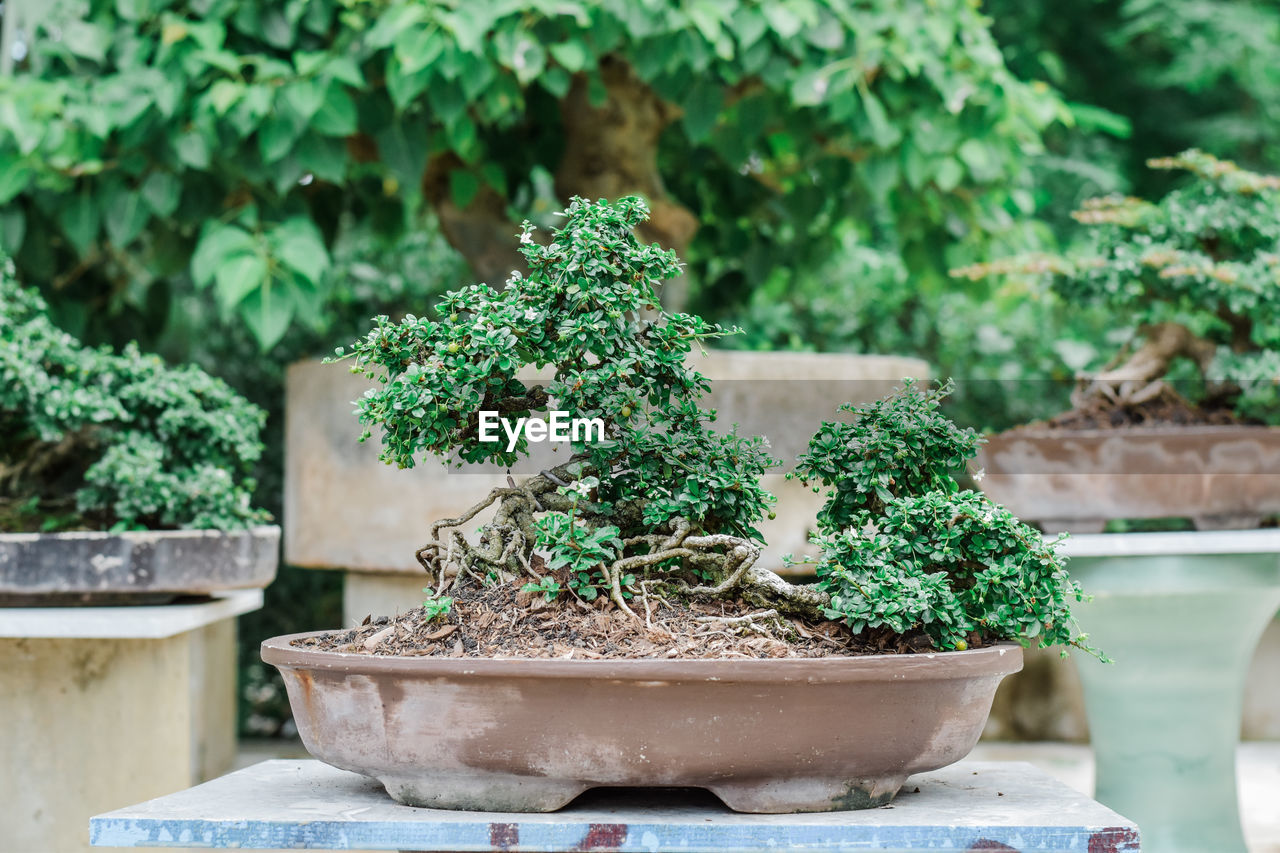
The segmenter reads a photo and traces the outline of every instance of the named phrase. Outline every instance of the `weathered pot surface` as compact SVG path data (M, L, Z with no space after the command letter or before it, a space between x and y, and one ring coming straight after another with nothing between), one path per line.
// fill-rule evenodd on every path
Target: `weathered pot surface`
M1170 426L1103 429L1041 429L1021 428L991 436L975 462L986 471L980 488L1023 520L1039 522L1048 531L1100 532L1107 519L1190 518L1199 529L1256 527L1263 517L1280 514L1280 428L1253 426Z
M166 603L179 596L204 595L221 590L264 587L274 579L278 562L280 531L278 526L262 526L247 530L226 532L211 530L41 533L0 533L0 606L130 605Z
M318 760L378 779L396 801L414 806L495 811L554 811L589 788L602 786L707 787L735 811L762 813L828 811L879 806L890 801L909 775L946 766L969 753L982 731L999 681L1022 668L1021 648L1008 644L960 652L808 659L728 660L534 660L372 656L292 647L291 642L310 633L268 639L262 646L262 660L281 669L303 744Z

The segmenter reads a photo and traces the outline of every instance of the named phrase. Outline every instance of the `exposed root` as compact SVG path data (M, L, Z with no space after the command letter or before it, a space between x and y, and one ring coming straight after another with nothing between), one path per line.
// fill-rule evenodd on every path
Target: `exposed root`
M669 533L639 533L625 538L622 556L597 567L603 579L601 588L614 608L634 623L651 630L662 630L652 614L654 598L671 610L671 602L660 594L661 589L686 599L740 599L779 619L781 615L820 619L828 598L814 587L794 585L755 565L761 550L750 541L730 534L701 532L686 518L673 519ZM510 582L525 576L540 580L546 576L535 566L543 561L534 551L536 514L548 507L561 511L572 509L590 523L617 523L617 517L604 515L588 500L571 504L556 490L584 476L571 462L535 477L518 486L495 488L484 499L459 516L434 522L431 541L414 553L419 562L432 577L436 596L456 588L462 579L478 584ZM481 527L474 544L458 529L494 506L493 520ZM627 600L639 594L643 616ZM624 586L627 575L644 576Z

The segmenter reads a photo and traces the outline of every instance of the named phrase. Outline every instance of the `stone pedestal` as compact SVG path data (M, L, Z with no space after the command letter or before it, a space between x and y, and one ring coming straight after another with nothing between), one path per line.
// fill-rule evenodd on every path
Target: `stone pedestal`
M91 829L94 845L129 847L291 848L444 851L540 850L545 851L604 850L643 853L650 851L765 853L781 850L975 851L1032 850L1065 853L1138 853L1140 840L1133 823L1026 764L966 761L912 778L891 807L822 813L763 815L733 813L707 792L691 789L598 789L587 792L561 811L546 814L461 812L399 806L375 781L313 761L276 760L255 765L192 790L95 817Z
M1157 851L1245 851L1238 813L1235 762L1246 676L1255 645L1280 605L1280 530L1075 536L1067 543L1071 573L1095 599L1076 610L1081 627L1116 663L1105 665L1078 655L1097 767L1096 797L1138 823L1146 849Z
M203 603L129 607L0 609L0 768L0 851L72 851L88 849L88 819L101 811L177 791L226 772L234 761L236 722L235 616L262 607L261 590L230 592Z

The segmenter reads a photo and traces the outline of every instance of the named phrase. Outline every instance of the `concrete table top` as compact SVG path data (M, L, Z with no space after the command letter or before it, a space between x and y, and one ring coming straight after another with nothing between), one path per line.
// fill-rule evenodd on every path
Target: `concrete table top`
M1170 555L1262 554L1280 553L1280 527L1267 529L1188 531L1139 533L1089 534L1071 535L1064 543L1061 553L1071 557L1159 556ZM1056 536L1046 536L1050 541Z
M746 815L731 812L706 791L691 790L596 789L561 811L547 814L499 814L414 808L395 804L376 781L311 760L270 760L184 791L91 818L91 844L122 847L293 848L443 851L774 851L782 849L936 850L1019 850L1128 853L1140 849L1135 824L1025 763L967 761L910 779L892 805L872 810L794 815Z
M260 609L263 604L263 592L260 588L213 593L209 600L195 603L142 606L13 607L0 609L0 638L85 639L161 639L201 628L216 622Z

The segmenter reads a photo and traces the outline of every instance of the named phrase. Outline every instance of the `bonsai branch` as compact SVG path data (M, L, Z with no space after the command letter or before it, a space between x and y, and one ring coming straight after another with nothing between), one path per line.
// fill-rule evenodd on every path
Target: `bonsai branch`
M1201 373L1205 373L1217 350L1214 343L1196 335L1180 323L1167 322L1145 327L1140 331L1146 341L1139 348L1117 365L1112 365L1084 380L1071 397L1073 405L1077 410L1100 402L1105 405L1136 406L1170 394L1177 395L1163 380L1174 360L1180 357L1188 358L1195 362Z

